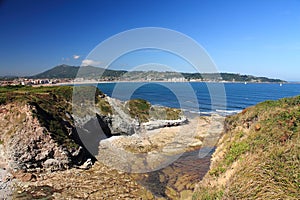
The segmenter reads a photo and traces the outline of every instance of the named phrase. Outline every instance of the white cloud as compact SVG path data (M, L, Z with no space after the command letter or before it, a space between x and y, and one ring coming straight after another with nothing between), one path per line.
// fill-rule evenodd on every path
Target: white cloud
M90 59L86 59L82 61L82 66L90 66L88 65L92 66L96 66L100 64L102 62L92 60Z
M80 58L80 55L73 55L73 59L77 60L78 59Z

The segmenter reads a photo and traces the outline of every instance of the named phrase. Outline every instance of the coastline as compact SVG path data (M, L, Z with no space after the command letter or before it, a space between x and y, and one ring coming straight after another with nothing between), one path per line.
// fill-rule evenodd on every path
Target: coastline
M145 130L140 133L129 136L113 136L100 142L99 151L99 156L96 157L98 161L102 162L118 170L130 172L136 172L140 173L159 169L168 165L180 157L183 153L196 150L205 147L214 148L223 130L223 123L225 118L219 115L213 115L211 116L200 116L193 118L189 118L189 123L178 126L167 127L150 130ZM128 167L128 163L131 163L129 169Z
M129 136L115 136L104 141L108 145L99 152L99 156L105 156L102 160L97 161L91 168L84 170L85 169L72 168L67 170L52 172L35 173L36 180L20 180L18 183L17 195L22 196L43 194L44 190L51 190L45 193L45 197L52 197L56 199L69 198L94 198L92 197L113 199L118 197L131 199L143 197L143 199L155 199L161 197L175 199L181 198L183 196L190 198L196 185L208 171L210 164L210 157L216 143L220 137L221 132L221 128L218 123L213 124L213 117L196 117L189 119L189 123L184 125L175 127L168 127L147 131L147 136L138 137L137 135ZM144 162L140 160L143 155L148 155L147 164L160 165L163 163L156 154L160 149L150 149L144 148L145 152L136 152L129 155L139 155L126 161L131 165L131 172L117 169L119 166L123 165L117 157L111 158L111 154L103 155L104 151L108 151L116 152L115 149L132 150L127 148L129 143L129 145L139 151L141 146L147 147L150 144L146 141L151 141L153 146L160 147L164 155L168 158L173 155L176 159L167 165L161 167L155 171L146 171L134 174L135 166L140 167ZM106 159L111 162L115 159L114 166L108 165L102 161ZM184 146L187 148L183 148L177 142L178 137ZM196 133L189 133L185 130L191 130L196 130ZM129 158L122 155L123 160ZM179 137L174 136L177 134L181 135ZM219 116L213 116L218 118ZM125 191L131 191L130 193Z
M118 80L120 81L90 81L66 82L59 83L53 84L42 84L44 85L51 86L58 85L56 86L67 85L72 85L91 84L96 84L115 83L221 83L228 84L226 83L241 84L245 84L245 82L231 81L176 81L153 81L127 81L129 80L124 81ZM247 84L288 84L300 84L300 82L247 82Z

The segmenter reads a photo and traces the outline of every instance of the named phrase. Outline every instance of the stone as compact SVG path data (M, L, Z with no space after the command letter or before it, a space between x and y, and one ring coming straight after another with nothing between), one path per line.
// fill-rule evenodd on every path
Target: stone
M83 165L79 166L80 169L82 169L86 170L92 167L93 164L91 159L90 158L88 159L87 160Z
M34 180L36 180L36 176L33 174L29 173L25 173L20 179L21 181L26 182Z
M178 194L176 191L177 190L175 190L171 187L167 186L166 189L166 191L165 192L168 197L172 199L177 199L175 198L179 195Z
M150 122L143 123L144 128L147 130L151 130L161 128L167 127L176 126L182 125L188 123L188 119L185 117L183 117L177 120L162 120L148 121Z
M261 125L260 124L256 124L255 127L255 131L259 131L261 129Z
M189 144L190 147L198 147L202 146L203 142L202 144L202 141L199 141Z
M180 192L180 200L192 200L193 191L191 190L184 190Z

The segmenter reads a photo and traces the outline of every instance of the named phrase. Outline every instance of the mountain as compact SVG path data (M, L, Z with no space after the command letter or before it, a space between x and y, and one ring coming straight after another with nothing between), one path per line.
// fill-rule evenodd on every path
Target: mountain
M243 75L232 73L189 73L169 72L147 71L133 71L117 70L113 70L89 66L82 67L76 66L63 65L59 65L51 69L39 74L29 77L39 79L46 78L73 78L77 77L80 78L95 79L110 80L145 81L179 81L184 79L189 81L193 80L202 81L221 81L244 82L286 82L279 79L275 79L264 77L257 77L250 75Z
M235 73L191 73L182 73L183 76L188 80L198 79L204 81L210 81L208 80L215 81L221 81L240 82L279 82L277 83L283 82L287 82L285 81L280 79L276 79L264 77L258 77L251 75L243 75Z
M119 77L123 75L127 71L111 70L90 66L81 67L77 66L71 66L63 64L55 67L39 74L29 77L32 78L40 79L45 78L72 78L72 79L76 77L80 68L80 76L85 77L91 78L108 77Z
M79 67L73 66L64 65L60 65L53 68L39 74L30 77L33 78L74 78L76 75L78 71Z

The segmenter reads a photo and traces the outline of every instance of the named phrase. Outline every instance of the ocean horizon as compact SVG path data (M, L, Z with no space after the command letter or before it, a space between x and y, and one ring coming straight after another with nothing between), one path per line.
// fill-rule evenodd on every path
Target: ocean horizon
M170 107L175 108L180 108L185 111L202 115L209 115L215 113L222 115L229 115L237 113L248 107L267 100L277 100L282 98L300 95L300 84L292 83L286 83L282 84L276 83L216 83L194 82L116 82L114 83L99 83L98 88L109 96L124 101L131 99L144 99L148 101L153 105Z

